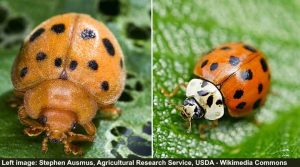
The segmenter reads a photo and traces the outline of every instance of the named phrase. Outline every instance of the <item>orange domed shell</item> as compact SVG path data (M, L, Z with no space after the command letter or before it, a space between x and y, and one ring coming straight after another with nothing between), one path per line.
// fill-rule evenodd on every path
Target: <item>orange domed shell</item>
M242 117L250 114L259 107L263 105L266 100L270 85L270 78L271 74L269 66L263 53L259 50L249 45L239 42L229 43L221 45L199 59L194 69L194 74L213 83L218 86L223 95L227 107L230 115L234 117Z
M74 13L66 14L55 16L47 20L36 27L25 40L20 52L14 63L12 71L12 81L16 91L23 92L34 87L45 80L60 79L68 80L76 84L82 85L95 99L100 106L114 103L117 100L124 88L125 78L125 74L124 59L122 51L116 39L109 29L102 23L94 19L87 15Z

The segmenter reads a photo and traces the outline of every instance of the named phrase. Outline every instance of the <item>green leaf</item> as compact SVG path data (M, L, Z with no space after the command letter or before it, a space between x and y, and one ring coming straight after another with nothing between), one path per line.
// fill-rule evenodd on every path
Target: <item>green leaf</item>
M24 126L20 124L17 115L17 108L10 107L8 101L12 96L13 87L10 80L10 73L14 59L18 53L22 39L37 25L43 21L57 14L69 12L73 12L86 13L99 20L105 22L108 27L112 30L119 42L123 50L125 57L125 62L128 74L126 84L126 88L117 105L123 110L122 116L115 120L104 120L98 114L93 121L97 128L96 138L93 143L83 142L78 144L83 147L85 153L83 157L147 157L151 156L151 112L150 108L151 104L151 63L149 31L150 23L150 18L149 14L150 4L150 0L136 1L132 0L128 1L117 1L121 3L117 3L101 0L55 0L47 1L25 0L14 1L2 0L0 3L0 92L0 120L1 124L0 131L0 157L74 157L65 155L62 144L49 144L48 152L45 154L41 152L41 143L44 136L34 137L27 137L23 132ZM9 26L9 23L16 18L21 18L16 23ZM138 34L133 37L132 34ZM1 21L2 16L4 21Z
M154 32L154 56L153 60L154 94L154 121L154 157L296 157L300 157L298 137L299 133L300 87L299 72L300 68L298 58L300 42L299 35L300 3L296 0L283 1L279 0L231 0L227 1L217 0L172 1L156 0L154 4L153 24ZM208 124L209 121L202 120L193 122L192 133L186 133L186 124L175 109L174 104L181 104L185 97L184 89L172 98L166 98L160 93L160 88L166 88L169 92L179 83L188 81L193 78L193 69L197 59L212 48L229 41L242 41L256 47L265 53L272 70L272 90L265 105L254 116L263 124L259 126L255 125L252 118L244 118L238 119L227 117L221 119L217 128L207 130L206 135L206 140L199 139L198 124Z

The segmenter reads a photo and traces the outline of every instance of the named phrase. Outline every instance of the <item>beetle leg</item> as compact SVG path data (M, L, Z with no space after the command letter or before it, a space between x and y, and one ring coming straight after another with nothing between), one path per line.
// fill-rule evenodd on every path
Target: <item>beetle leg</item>
M64 140L63 142L64 146L64 150L66 154L68 154L72 153L74 155L82 155L83 153L82 149L77 146L73 145L68 141L70 140Z
M94 122L89 122L89 123L82 125L85 130L86 131L88 135L78 134L72 132L68 132L68 142L77 141L88 141L93 142L95 133L96 133L96 128L94 124L92 123Z
M16 108L22 105L24 100L23 99L24 93L16 91L15 89L13 95L8 98L7 101L7 102L11 108Z
M206 137L205 132L206 129L212 129L217 127L218 125L218 120L213 120L211 124L210 125L204 124L200 124L199 127L200 138L203 139L207 138Z
M64 146L64 151L66 154L70 154L71 151L70 146L70 142L69 144L68 140L64 140L63 142Z
M71 153L75 155L82 155L83 153L82 149L79 147L75 145L71 144L71 142L76 141L88 141L93 142L95 133L96 133L96 129L95 125L91 122L87 123L88 124L83 125L83 127L86 131L88 135L78 134L72 132L68 132L68 137L67 139L63 141L64 145L64 150L66 154L70 154Z
M162 94L167 97L171 97L175 96L181 87L186 88L187 87L187 83L179 83L172 92L168 92L163 88L160 89Z
M108 119L114 119L118 118L121 114L121 112L122 112L120 108L117 108L114 104L110 104L112 105L102 106L100 109L101 113L101 117Z
M39 135L44 131L46 130L43 128L42 128L28 127L30 128L25 128L24 131L25 134L29 136L37 136Z
M26 113L25 108L24 106L20 106L18 111L18 115L20 122L24 125L29 126L33 128L40 129L42 129L42 125L36 121L34 120L32 120L28 118L28 114Z
M93 136L94 136L96 132L96 128L93 122L88 122L90 123L85 123L87 124L82 125L85 130L86 131L88 135Z
M48 149L48 137L45 137L42 142L42 152L46 153Z
M209 128L209 125L205 124L200 124L199 127L200 138L204 140L206 138L205 131L205 130Z
M211 126L211 128L216 128L218 125L218 120L213 120Z
M69 134L68 138L68 142L70 143L74 141L88 141L93 142L94 138L94 136L79 134L74 133L72 132L67 133Z

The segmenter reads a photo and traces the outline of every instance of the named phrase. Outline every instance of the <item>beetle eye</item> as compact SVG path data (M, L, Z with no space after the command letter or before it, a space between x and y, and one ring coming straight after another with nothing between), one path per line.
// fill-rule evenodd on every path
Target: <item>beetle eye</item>
M71 127L72 130L76 129L77 125L77 124L78 123L74 122Z
M194 110L193 119L198 119L204 116L204 109L200 106L196 106Z
M43 125L45 125L47 121L47 117L43 116L41 116L38 118L38 122L39 122Z

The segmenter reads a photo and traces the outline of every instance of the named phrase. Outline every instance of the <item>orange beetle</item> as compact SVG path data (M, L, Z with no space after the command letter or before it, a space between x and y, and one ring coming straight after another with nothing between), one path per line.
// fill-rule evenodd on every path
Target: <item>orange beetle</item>
M83 153L81 149L70 143L74 141L93 141L96 129L92 121L98 108L106 115L114 117L120 114L120 110L113 105L117 100L124 89L125 79L125 70L123 54L121 49L116 39L109 29L102 23L94 19L87 15L74 13L70 13L52 17L39 25L33 31L25 40L20 52L15 61L12 70L12 82L14 86L16 94L24 98L24 102L19 109L18 115L21 123L29 127L23 131L29 136L36 136L45 131L46 136L42 143L42 151L47 152L47 141L56 143L61 141L64 145L64 150L66 154L73 153L74 155ZM77 123L86 130L87 134L77 134L72 131Z
M262 52L248 45L241 43L227 43L216 48L199 59L194 69L194 74L200 78L196 79L193 79L188 83L179 84L175 90L170 94L162 90L166 96L174 96L179 89L179 85L186 87L186 94L187 98L179 108L183 117L189 120L190 125L192 119L198 119L203 116L209 120L213 120L215 126L217 120L222 117L226 107L231 117L241 117L249 115L254 110L264 104L270 85L270 70Z

